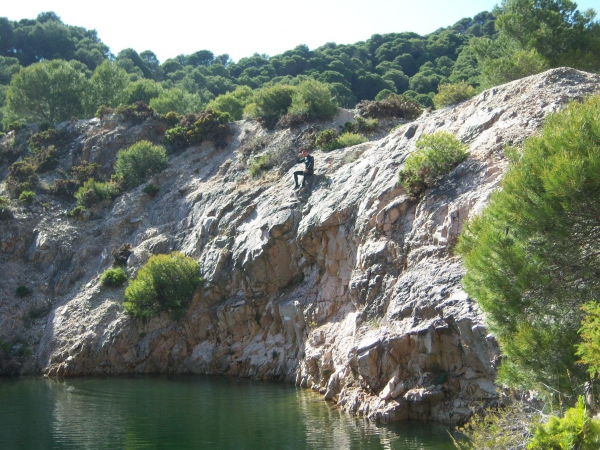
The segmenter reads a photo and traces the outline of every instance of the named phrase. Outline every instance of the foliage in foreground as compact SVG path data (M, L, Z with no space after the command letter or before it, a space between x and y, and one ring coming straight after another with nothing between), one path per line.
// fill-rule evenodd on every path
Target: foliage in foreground
M116 176L122 179L129 188L135 187L146 181L151 176L161 171L167 167L168 158L164 146L155 145L148 141L141 141L134 144L127 149L119 151L115 165L115 172Z
M581 357L581 362L587 365L588 371L592 377L596 377L600 372L600 303L595 301L591 301L582 306L582 310L585 315L582 321L581 327L579 331L581 337L581 341L578 345L576 354Z
M600 448L600 420L592 419L586 408L583 397L580 396L575 407L568 409L562 418L551 416L547 423L538 425L535 429L534 434L527 446L527 450L595 450Z
M417 196L428 187L433 185L439 178L448 173L461 162L468 158L467 146L451 133L441 131L428 135L422 135L416 144L417 150L406 158L403 169L399 172L399 181L410 195Z
M125 291L123 306L126 312L134 317L145 318L156 316L162 311L170 311L173 318L183 313L191 301L196 288L202 284L203 280L198 274L199 264L191 258L177 252L173 252L168 255L163 254L152 256L147 263L140 269L135 278L129 284Z
M557 390L568 403L582 393L589 376L575 354L575 345L580 342L579 332L585 312L580 306L600 297L600 275L597 270L600 265L600 145L600 96L593 96L581 103L572 103L565 110L548 117L542 131L524 142L522 152L514 150L509 154L511 163L498 191L492 195L488 206L482 215L474 218L464 229L457 248L468 271L463 281L466 290L479 304L485 312L489 326L498 339L505 357L499 371L500 380L516 387L537 389L550 395Z
M455 447L460 450L525 450L527 443L532 435L532 429L541 421L541 415L524 403L511 398L504 398L504 404L494 409L484 411L484 416L476 415L472 416L469 422L457 430L468 439L454 440Z

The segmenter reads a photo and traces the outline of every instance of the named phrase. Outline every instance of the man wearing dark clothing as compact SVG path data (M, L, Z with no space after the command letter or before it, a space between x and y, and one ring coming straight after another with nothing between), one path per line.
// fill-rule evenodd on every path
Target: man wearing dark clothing
M301 175L303 176L302 183L302 187L305 185L307 177L313 176L314 162L314 157L309 154L307 150L303 150L302 152L298 154L297 162L300 163L304 162L306 168L302 171L295 171L294 173L295 187L296 189L300 187L298 180L298 176Z

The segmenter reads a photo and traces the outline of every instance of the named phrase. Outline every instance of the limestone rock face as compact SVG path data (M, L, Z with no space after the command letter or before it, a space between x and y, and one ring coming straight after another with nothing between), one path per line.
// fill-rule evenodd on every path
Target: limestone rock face
M461 104L427 114L378 140L328 153L314 152L316 173L309 188L296 194L292 192L296 142L304 129L267 132L252 122L236 122L229 147L220 150L204 144L172 157L168 168L152 180L161 188L156 198L149 198L140 187L126 193L86 223L62 218L58 207L42 212L18 210L15 219L2 223L0 252L6 280L1 287L0 336L21 333L32 342L35 358L31 371L39 370L50 376L165 372L215 374L271 379L284 379L318 391L345 410L384 422L412 418L458 423L471 415L471 406L496 399L494 380L499 351L493 336L487 333L480 310L461 288L462 266L452 249L465 221L482 210L506 168L505 146L519 144L538 129L546 115L600 88L600 77L569 69L557 69L491 89ZM154 254L178 250L198 259L206 282L184 317L174 322L166 314L143 323L124 314L121 304L123 290L100 287L99 275L112 264L111 250L125 243L133 245L126 270L131 277ZM469 145L470 157L417 199L411 199L397 183L398 172L421 134L447 130ZM116 131L115 124L98 125L97 120L79 125L79 157L108 165L114 159L119 142L136 140L130 135L160 138L160 124L149 123ZM257 180L248 177L247 157L255 152L268 152L277 156L278 166ZM22 327L28 309L46 300L53 304L49 315ZM18 304L11 292L25 278L35 288L32 298ZM332 122L334 126L348 120L346 112Z

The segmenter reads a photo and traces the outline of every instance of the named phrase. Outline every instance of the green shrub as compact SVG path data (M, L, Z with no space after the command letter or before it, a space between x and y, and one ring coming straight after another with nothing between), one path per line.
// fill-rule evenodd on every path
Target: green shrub
M86 161L82 161L80 165L76 166L72 166L70 171L74 179L82 183L87 180L91 178L98 179L100 175L101 165L94 163L90 163Z
M36 173L38 167L28 158L26 158L22 161L18 161L12 164L9 168L9 173L6 179L5 184L7 189L14 197L18 197L20 193L26 190L34 190L38 182L38 177Z
M187 134L188 130L184 127L178 124L173 127L167 130L165 133L164 143L169 146L175 150L179 150L184 148L188 145Z
M486 415L483 417L475 413L466 424L457 430L468 439L453 440L456 448L460 450L505 449L524 449L526 444L531 437L533 428L540 423L541 415L536 409L512 398L503 398L502 404L497 408L481 411Z
M267 128L273 128L281 117L287 113L288 109L291 105L293 96L296 90L293 86L285 85L276 85L274 86L260 89L255 92L256 114L257 119Z
M337 140L337 148L345 148L360 144L366 142L367 138L359 134L346 132L339 136Z
M388 89L382 89L375 97L375 101L380 101L384 100L391 95L395 94L394 93L394 92Z
M33 321L40 318L45 317L48 315L52 308L52 303L49 301L45 301L42 305L37 307L33 306L26 312L25 317L24 324L26 327L30 326Z
M364 118L357 115L356 120L356 124L359 132L367 133L375 131L379 126L379 120L375 118L367 119ZM353 131L347 130L348 133Z
M245 106L243 112L242 117L245 118L250 119L254 119L258 117L258 108L257 104L253 102Z
M187 139L190 144L200 144L206 140L211 141L218 147L223 147L231 131L229 124L231 117L227 112L222 112L209 109L198 114L191 128L187 134Z
M392 94L383 100L379 101L374 101L364 100L358 103L356 107L360 116L367 118L374 118L393 117L411 120L418 117L422 112L422 107L418 102L403 95Z
M588 371L592 377L596 377L600 372L600 302L590 301L581 307L585 314L579 332L582 342L577 345L577 355L581 357L581 361L588 366Z
M200 112L203 108L202 100L199 95L190 93L183 89L177 88L172 88L161 91L158 97L151 99L149 104L151 108L161 114L165 114L172 111L182 114L196 113Z
M78 206L66 213L66 216L72 218L83 219L85 215L86 209L84 206Z
M161 118L166 121L169 126L173 127L178 124L182 117L181 115L176 112L172 111L170 111L161 117Z
M32 290L27 287L23 285L21 285L17 287L15 293L18 297L22 298L28 296L32 293Z
M428 135L423 135L417 142L416 146L417 150L413 154L409 155L404 164L404 168L399 172L399 181L410 195L416 196L428 187L432 185L442 176L448 173L461 162L468 158L467 146L459 141L453 134L441 131Z
M17 132L23 129L26 125L16 121L11 123L6 127L8 131L12 131Z
M50 122L46 121L44 121L38 124L38 130L41 132L48 131L48 130L53 128L53 126Z
M465 82L460 82L453 84L440 84L438 87L438 93L433 98L433 103L437 109L454 104L459 103L472 97L477 93L474 87Z
M0 220L6 220L11 219L13 218L13 214L10 208L10 201L6 197L0 196Z
M127 275L121 267L113 267L115 268L110 268L104 271L100 279L101 283L105 286L114 287L118 287L122 285L127 279Z
M338 133L335 130L330 129L324 130L320 133L318 135L315 140L315 145L320 149L324 151L330 151L336 149L336 142L338 137Z
M218 147L226 146L227 138L231 133L231 129L229 125L230 117L228 113L218 111L209 109L198 114L189 114L181 118L180 122L165 133L165 143L175 150L181 149L187 146L200 144L206 140L211 141Z
M120 115L125 122L129 122L135 124L139 124L143 122L154 115L154 110L145 103L141 101L139 101L132 105L124 105L120 106L115 110L116 114Z
M344 132L340 135L334 130L323 130L317 137L314 144L320 149L326 152L342 148L344 148L360 144L367 141L367 139L359 134L351 132Z
M338 106L332 95L329 85L325 84L313 79L307 79L299 84L296 88L292 96L292 102L288 108L287 112L294 115L301 115L305 116L310 120L325 119L333 117L338 112Z
M54 146L58 145L63 144L67 141L68 137L68 133L64 130L57 130L53 128L49 128L49 129L41 131L31 136L29 140L29 146L35 151L47 147L54 145Z
M88 207L106 200L111 200L119 194L120 190L117 184L111 181L107 182L101 182L93 179L88 179L77 191L74 195L77 200L79 206Z
M155 145L148 141L141 141L136 143L127 149L119 151L115 165L115 174L125 182L126 186L130 188L135 187L143 183L151 176L165 169L167 166L168 158L164 146Z
M594 95L581 102L573 102L561 111L547 117L542 130L523 142L522 150L506 149L510 163L498 189L491 195L487 208L464 226L456 251L462 255L466 271L463 281L465 291L476 300L485 313L487 324L498 340L504 356L498 375L502 382L524 389L534 389L550 397L558 391L562 403L589 392L585 387L590 377L574 350L583 338L578 333L586 314L580 307L600 297L600 231L597 224L600 207L600 121L600 96Z
M102 120L103 119L107 116L113 113L113 109L107 106L103 105L102 105L96 110L95 115L95 117L97 117Z
M265 171L271 169L273 166L273 160L271 154L264 154L252 159L249 164L249 173L252 178L255 178L261 175Z
M36 198L36 194L34 192L30 191L23 191L19 196L19 200L22 204L26 205L30 205L35 199Z
M54 145L34 150L34 164L36 164L36 172L41 173L46 172L53 169L57 167L58 163L58 153Z
M434 108L434 105L433 100L431 96L427 94L417 94L414 99L416 101L423 107L426 108Z
M81 185L81 182L77 180L67 179L55 179L52 187L50 191L51 194L68 198L72 197Z
M149 196L154 198L159 191L159 187L156 185L152 183L148 183L143 189L143 192Z
M595 450L600 448L600 420L591 418L585 406L583 397L579 397L577 405L573 408L568 409L563 417L559 418L555 416L551 417L547 423L539 425L535 428L534 434L527 446L527 450L566 450L570 449L585 450Z
M244 110L248 104L252 103L254 94L251 88L247 86L239 86L232 92L220 95L217 97L207 105L207 109L211 109L228 113L233 120L238 120L242 119Z
M170 311L175 314L187 308L197 287L203 283L203 279L198 274L199 264L191 258L177 252L173 252L168 255L154 255L149 260L139 271L135 279L131 280L125 291L123 306L127 313L139 318L146 318L158 315L162 311Z

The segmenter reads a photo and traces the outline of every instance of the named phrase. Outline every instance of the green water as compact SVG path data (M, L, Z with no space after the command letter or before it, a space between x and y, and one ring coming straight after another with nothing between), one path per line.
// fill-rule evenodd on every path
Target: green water
M152 377L70 379L65 381L30 378L0 380L0 450L23 449L252 449L390 449L449 450L453 448L445 428L440 426L412 423L395 426L379 426L337 411L312 392L284 384L259 382L226 378L186 376L158 376Z

